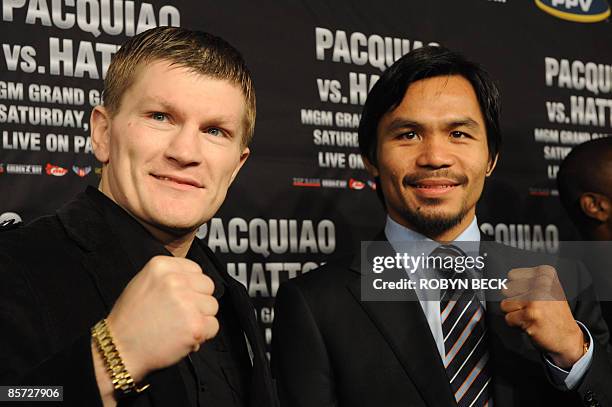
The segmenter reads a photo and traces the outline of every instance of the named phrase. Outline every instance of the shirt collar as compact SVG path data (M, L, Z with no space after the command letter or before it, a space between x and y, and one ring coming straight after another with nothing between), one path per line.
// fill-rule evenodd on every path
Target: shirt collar
M118 242L125 251L134 268L133 272L141 270L152 257L159 255L172 256L170 252L157 240L133 217L124 209L99 190L89 185L86 190L86 194L98 208L113 233L117 238ZM205 274L209 276L214 282L215 286L214 296L218 298L222 296L224 292L225 281L221 276L198 243L194 239L185 258L196 262L201 266Z
M432 240L423 235L400 224L395 221L389 216L387 215L385 230L385 234L388 240L392 242L394 241L398 242L425 241L432 241ZM454 241L457 242L480 242L480 233L477 222L476 215L470 224Z

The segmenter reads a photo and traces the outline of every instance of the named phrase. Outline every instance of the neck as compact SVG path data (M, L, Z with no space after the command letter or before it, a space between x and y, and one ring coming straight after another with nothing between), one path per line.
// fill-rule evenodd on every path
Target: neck
M394 221L411 230L421 234L434 241L439 242L452 242L466 230L474 219L475 217L475 209L472 209L466 214L458 224L436 235L432 235L424 233L406 220L391 211L387 212Z
M137 219L149 232L154 238L164 245L164 246L173 256L185 258L195 238L196 230L183 234L173 234L142 222Z
M155 225L144 222L118 203L114 197L108 186L108 182L103 171L101 182L98 189L117 204L122 207L125 211L137 221L158 241L175 257L186 257L187 254L196 235L197 229L183 232L169 231L162 229Z

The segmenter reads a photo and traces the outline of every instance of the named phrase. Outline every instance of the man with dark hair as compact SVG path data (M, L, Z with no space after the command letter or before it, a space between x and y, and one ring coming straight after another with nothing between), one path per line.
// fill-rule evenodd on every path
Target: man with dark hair
M55 215L0 233L0 385L63 386L63 405L80 406L123 405L140 406L274 406L276 401L264 347L245 287L230 277L208 248L195 237L199 227L213 217L224 200L229 187L249 155L255 117L255 96L251 76L239 52L224 40L211 34L172 27L160 27L137 35L126 42L112 60L104 85L104 105L94 107L90 118L93 153L103 166L99 189L89 188L57 211Z
M585 240L591 240L608 241L612 240L612 136L589 141L576 146L561 163L557 177L558 188L561 200L570 217Z
M368 281L368 250L375 245L371 244L358 256L332 261L318 269L283 284L277 293L272 361L282 405L294 407L351 406L544 406L595 405L612 403L609 387L612 369L605 345L609 336L595 301L566 301L555 269L542 263L539 256L504 247L491 252L501 267L488 260L486 271L491 273L497 268L508 274L509 282L502 302L485 301L477 290L465 290L466 298L441 290L434 301L416 289L405 295L411 301L365 300L363 281ZM384 231L376 240L385 242L390 253L399 255L395 242L448 242L430 253L445 251L455 257L464 256L458 242L481 242L475 210L486 180L496 166L500 144L498 88L481 67L442 47L425 47L405 55L386 71L372 89L364 107L359 130L360 149L368 171L375 177L388 216ZM578 270L576 265L563 263L558 271L574 275ZM588 291L578 298L588 300Z

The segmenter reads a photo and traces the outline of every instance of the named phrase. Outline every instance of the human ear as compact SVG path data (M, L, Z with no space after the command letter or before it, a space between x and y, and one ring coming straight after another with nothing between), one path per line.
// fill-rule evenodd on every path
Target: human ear
M499 157L499 154L496 154L494 158L489 160L487 167L486 174L487 177L491 175L495 168Z
M379 172L377 168L374 164L372 164L368 158L363 155L362 156L362 160L369 174L374 178L378 177L379 176Z
M92 111L90 117L91 139L94 154L101 163L106 164L109 162L110 152L110 115L106 108L102 106L95 106Z
M246 161L250 154L250 149L247 147L245 147L242 152L240 156L240 160L238 164L233 172L230 180L230 184L232 183L240 170Z
M610 218L611 207L609 199L601 194L589 192L581 194L579 201L582 212L587 216L600 222L605 222Z

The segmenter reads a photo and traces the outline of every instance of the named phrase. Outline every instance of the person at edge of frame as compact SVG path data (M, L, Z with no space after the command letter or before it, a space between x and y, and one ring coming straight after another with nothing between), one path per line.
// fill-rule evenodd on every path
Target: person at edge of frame
M568 215L578 230L583 241L578 245L573 242L570 248L565 250L575 254L587 267L591 274L596 292L599 298L603 316L608 326L612 326L612 266L612 260L609 243L612 239L612 137L609 136L588 141L574 147L561 163L557 176L557 182L560 199Z

